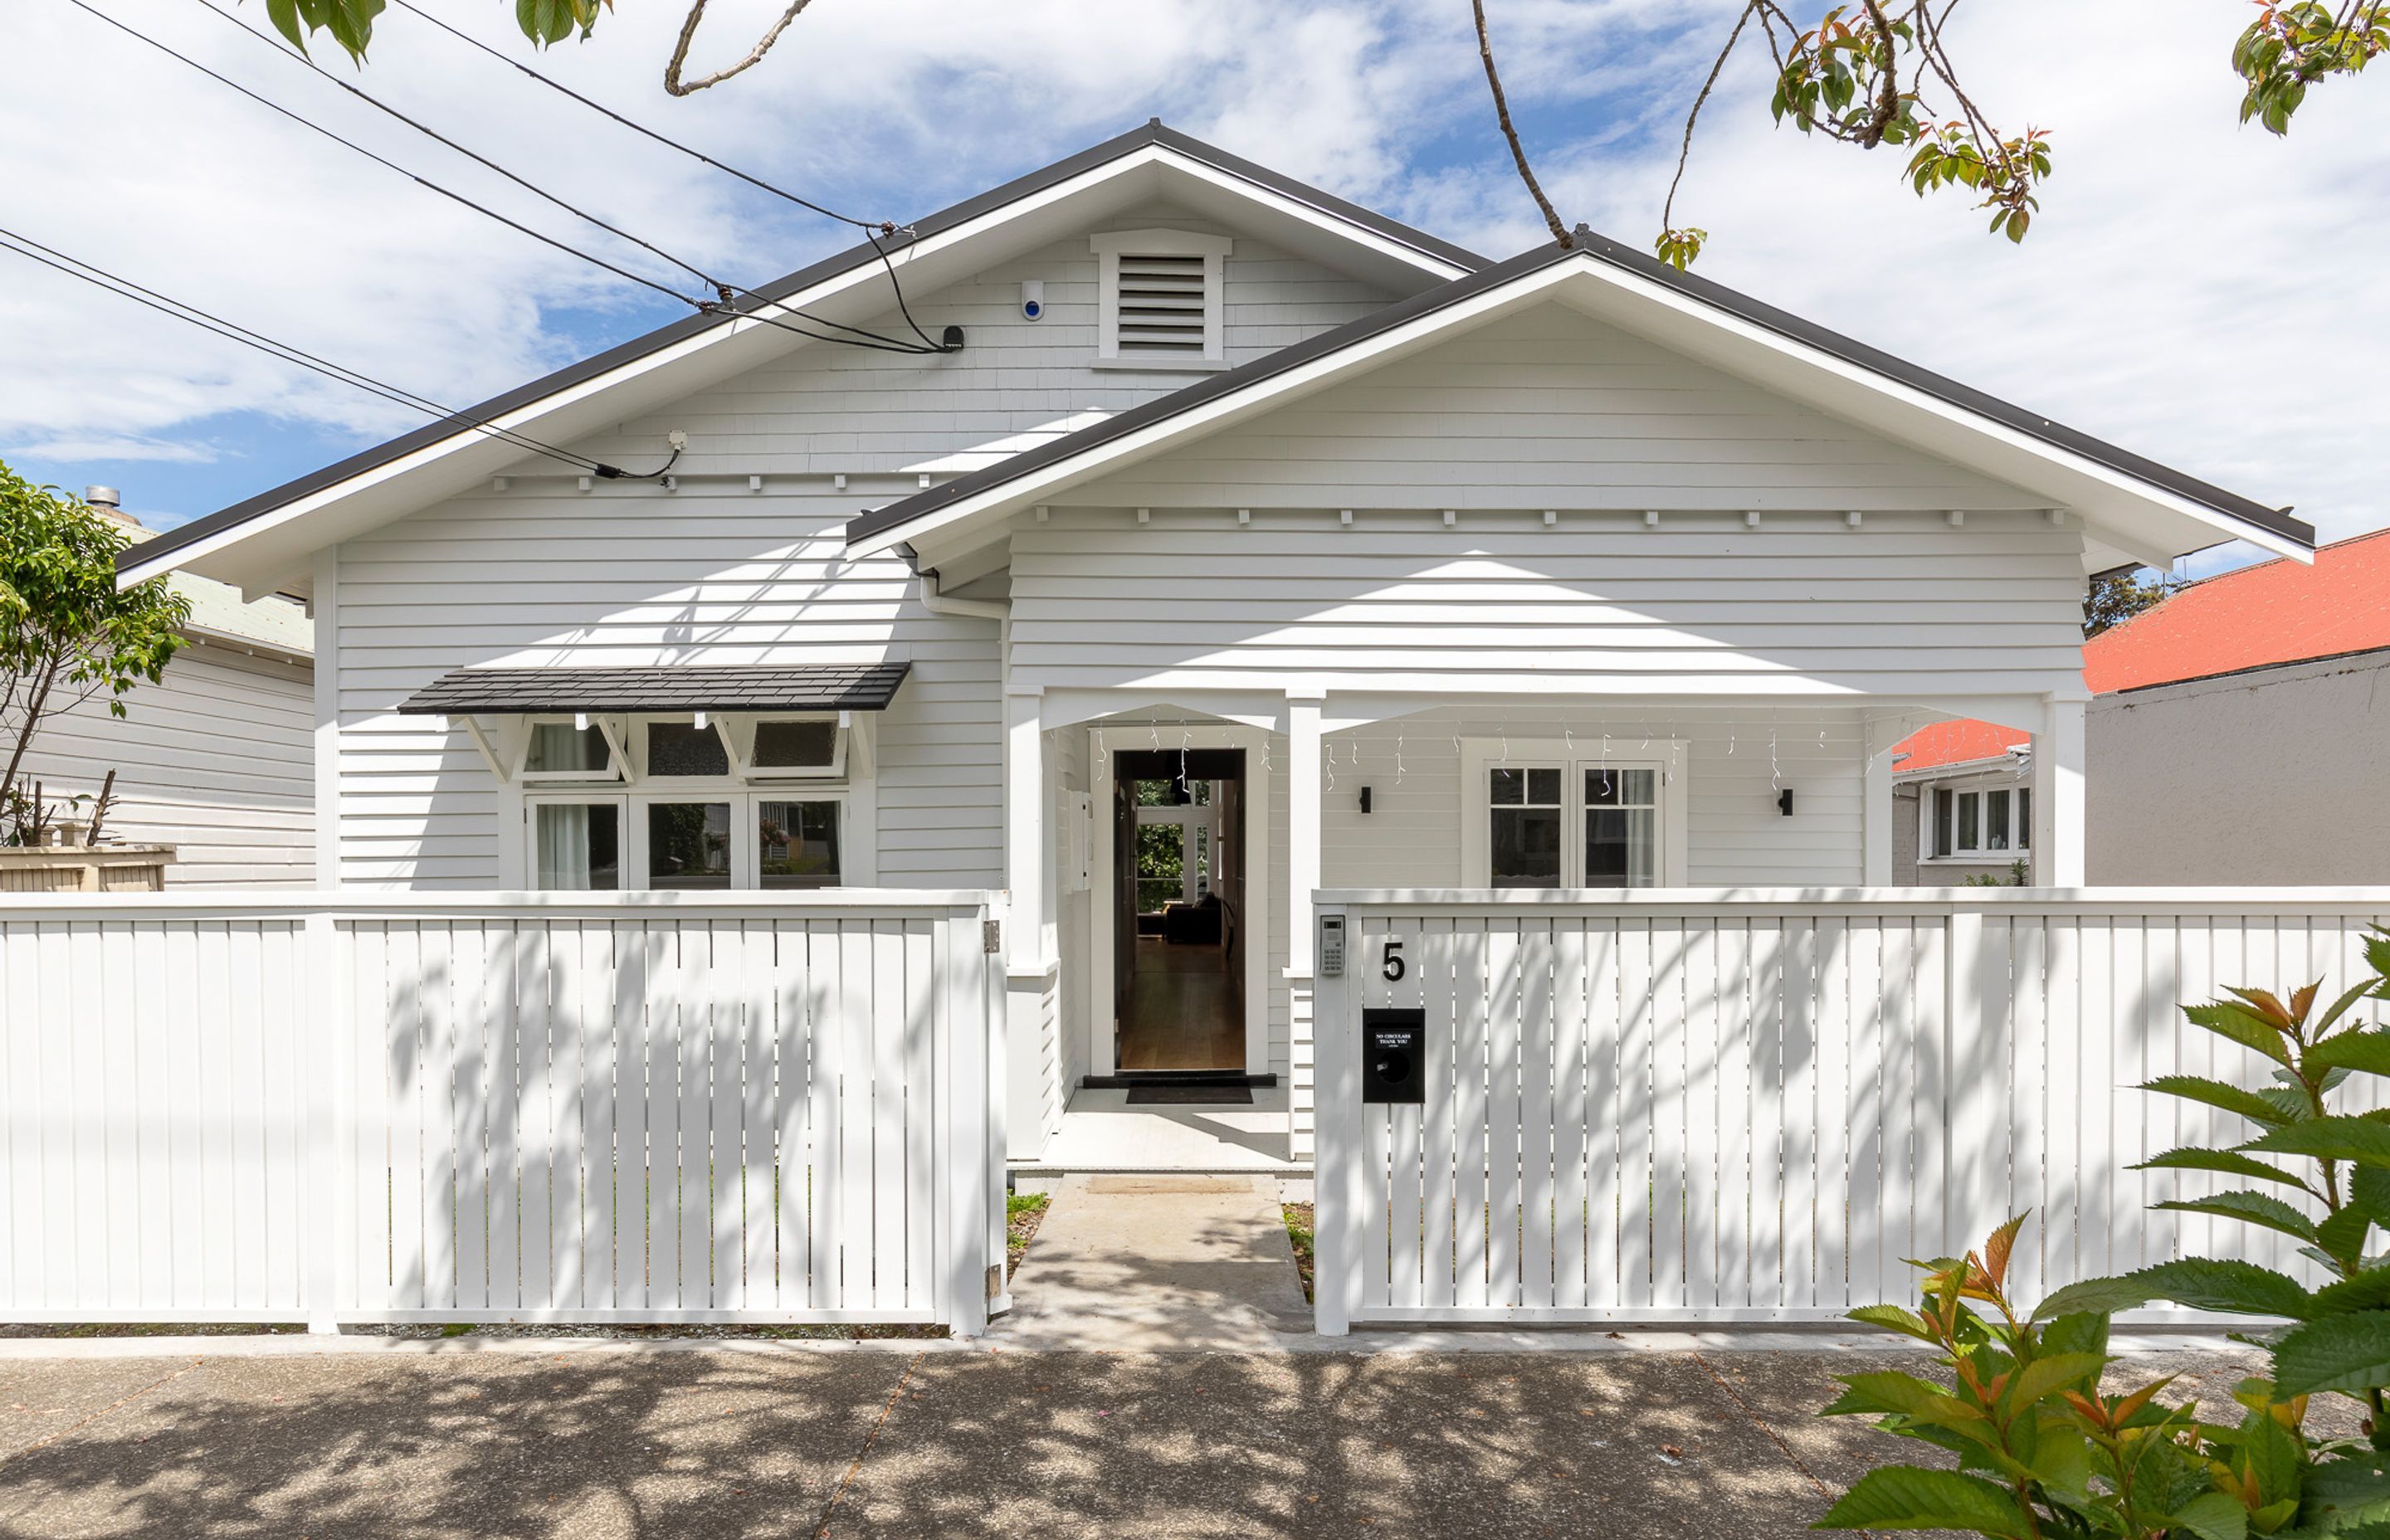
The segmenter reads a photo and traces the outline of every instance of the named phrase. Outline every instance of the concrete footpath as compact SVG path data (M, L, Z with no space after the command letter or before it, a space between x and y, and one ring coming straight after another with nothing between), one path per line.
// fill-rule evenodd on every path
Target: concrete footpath
M979 1341L600 1341L481 1335L446 1341L282 1337L0 1341L0 1538L181 1535L443 1540L489 1536L1265 1536L1307 1535L1793 1537L1870 1464L1923 1453L1854 1422L1814 1416L1839 1390L1831 1376L1910 1360L1877 1337L1832 1332L1364 1335L1328 1341L1310 1336L1272 1192L1244 1181L1145 1192L1067 1186L1015 1277L1016 1314ZM2130 1378L2170 1374L2221 1416L2254 1354L2142 1341Z

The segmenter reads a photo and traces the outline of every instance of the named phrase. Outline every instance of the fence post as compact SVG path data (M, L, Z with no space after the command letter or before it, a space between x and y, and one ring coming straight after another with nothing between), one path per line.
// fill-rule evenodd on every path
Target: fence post
M1348 971L1359 955L1356 938L1347 937L1345 972L1330 975L1314 969L1313 1032L1316 1098L1315 1328L1323 1336L1346 1336L1361 1295L1361 1174L1358 1154L1361 1126L1357 1051L1347 995ZM1346 916L1343 905L1319 906L1314 919Z
M956 1337L973 1337L984 1332L988 1312L986 1219L988 1190L990 1047L998 1016L991 1009L984 928L988 908L951 910L944 928L943 1007L934 1014L943 1038L936 1046L940 1088L936 1138L943 1178L939 1314Z
M345 1197L341 1175L341 1098L348 1077L341 1060L353 1036L353 991L345 982L340 933L332 914L311 910L303 921L303 943L313 1011L301 1011L301 1072L305 1098L302 1142L304 1205L317 1222L302 1226L302 1307L309 1334L336 1334L340 1261L349 1225L335 1218Z

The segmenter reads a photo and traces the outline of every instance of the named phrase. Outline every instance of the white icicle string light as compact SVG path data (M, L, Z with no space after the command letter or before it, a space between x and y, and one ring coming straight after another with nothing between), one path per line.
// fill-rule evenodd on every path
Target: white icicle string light
M1326 746L1326 790L1332 793L1336 788L1334 743L1331 738Z
M1405 736L1399 732L1396 737L1394 752L1397 775L1394 785L1398 788L1402 785L1406 772L1404 757Z

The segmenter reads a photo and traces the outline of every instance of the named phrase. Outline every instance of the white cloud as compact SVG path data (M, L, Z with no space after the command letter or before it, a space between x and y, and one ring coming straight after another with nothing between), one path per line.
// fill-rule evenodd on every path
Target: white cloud
M2015 0L1958 13L1980 97L1999 117L2052 127L2061 160L2039 227L2022 250L1990 238L1956 194L1919 203L1898 180L1896 152L1865 155L1770 127L1755 48L1706 115L1681 213L1714 232L1705 274L2255 497L2294 503L2332 534L2390 520L2378 483L2390 297L2371 277L2390 242L2390 192L2371 162L2390 123L2390 96L2364 79L2319 88L2288 143L2236 127L2227 50L2248 8L2238 0ZM917 215L1158 113L1190 132L1499 255L1546 238L1494 133L1466 7L1360 0L1289 6L1266 1L817 0L771 60L728 85L675 102L658 88L678 6L622 6L591 45L559 46L536 65L659 127L834 204L868 215ZM0 9L0 53L33 61L0 97L1 224L428 395L462 403L520 382L574 353L570 311L625 306L635 291L302 132L66 5ZM261 411L337 433L382 434L416 420L396 410L0 256L0 450L203 457L224 452L207 418ZM775 205L608 124L394 10L359 82L614 221L749 283L842 243L835 227ZM1493 0L1490 15L1514 106L1563 212L1640 246L1655 227L1678 126L1731 0ZM184 0L93 0L94 4L364 142L553 231L570 222L349 100ZM777 0L716 0L696 63L739 52ZM456 22L528 58L498 0L432 0Z

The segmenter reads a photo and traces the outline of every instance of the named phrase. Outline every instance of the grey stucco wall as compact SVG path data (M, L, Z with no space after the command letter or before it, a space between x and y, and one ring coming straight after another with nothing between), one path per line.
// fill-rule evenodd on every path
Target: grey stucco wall
M2390 885L2390 648L2099 697L2087 723L2088 877L2097 885Z

